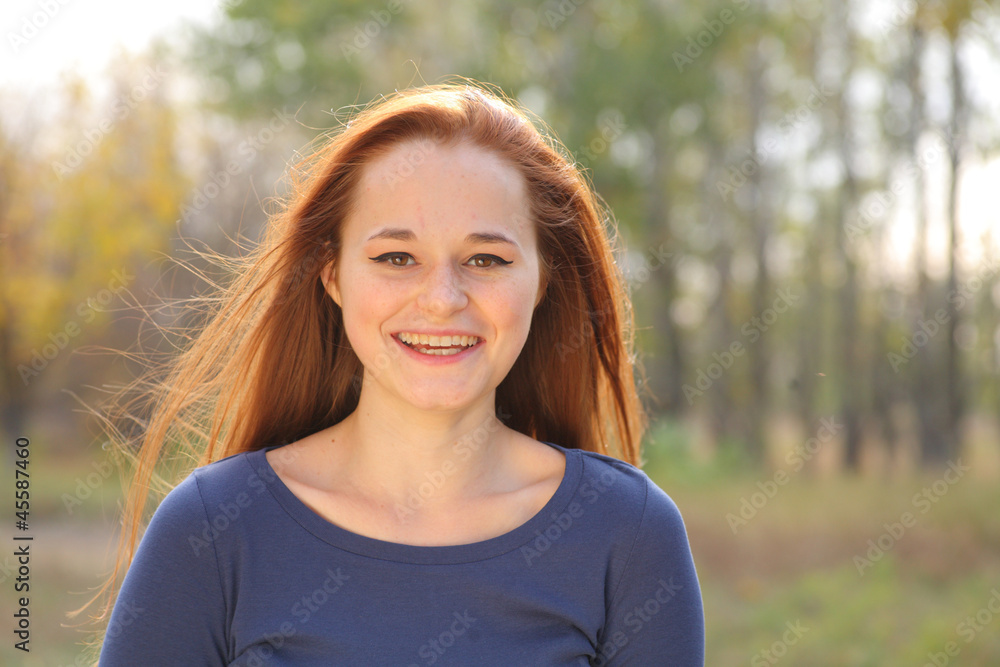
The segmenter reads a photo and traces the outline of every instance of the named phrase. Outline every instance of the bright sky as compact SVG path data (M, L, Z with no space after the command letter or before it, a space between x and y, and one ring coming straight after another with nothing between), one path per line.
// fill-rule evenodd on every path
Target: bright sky
M222 3L209 0L169 0L152 2L112 0L3 0L0 9L0 88L14 87L33 89L56 81L60 72L73 69L95 78L102 75L110 59L121 45L134 52L142 51L153 37L177 27L184 19L206 22L220 16Z
M185 20L206 23L221 18L223 3L234 4L243 0L168 0L160 2L143 2L135 0L0 0L0 88L33 91L55 84L61 72L72 69L95 81L103 77L108 63L123 47L132 52L142 51L156 35L169 34ZM962 187L961 223L969 267L981 263L983 248L979 242L983 233L992 229L995 247L1000 247L1000 215L995 204L995 195L1000 179L1000 159L969 166ZM903 251L890 253L890 262L905 270L913 241L912 216L905 214L892 225L891 235L897 242L894 247ZM942 215L931 211L932 235L931 259L941 271L945 260ZM984 71L998 79L996 68L987 67Z

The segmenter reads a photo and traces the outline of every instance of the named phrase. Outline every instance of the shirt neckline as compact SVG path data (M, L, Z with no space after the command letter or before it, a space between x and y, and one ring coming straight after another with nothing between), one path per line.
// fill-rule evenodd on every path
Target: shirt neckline
M357 534L330 522L316 513L291 492L278 476L266 458L266 453L283 445L270 446L246 454L247 460L267 487L274 498L291 517L306 530L319 539L339 549L370 558L416 564L454 564L478 561L502 555L534 539L560 515L576 492L582 477L583 459L581 450L544 442L566 455L564 475L554 494L538 512L524 523L508 532L486 540L467 544L439 546L421 546L385 541Z

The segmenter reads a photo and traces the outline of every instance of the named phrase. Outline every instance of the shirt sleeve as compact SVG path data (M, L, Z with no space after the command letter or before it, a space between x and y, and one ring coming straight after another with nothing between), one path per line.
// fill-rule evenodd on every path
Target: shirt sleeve
M594 665L598 667L634 667L656 665L675 667L703 667L705 648L703 607L699 584L684 524L676 505L666 494L647 478L645 506L632 549L620 580L612 596Z
M214 539L195 476L191 475L169 493L154 513L124 580L111 615L99 662L100 667L147 665L221 666L226 664L226 606L219 571Z

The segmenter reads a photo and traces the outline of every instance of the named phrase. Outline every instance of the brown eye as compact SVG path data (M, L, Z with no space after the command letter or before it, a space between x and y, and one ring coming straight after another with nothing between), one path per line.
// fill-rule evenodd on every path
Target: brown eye
M511 263L511 261L507 261L493 255L484 254L475 256L469 261L477 268L489 268L500 265L507 265Z
M370 257L369 259L376 263L383 263L398 267L404 267L409 266L412 259L412 257L406 253L392 252L390 253L385 253L376 257Z

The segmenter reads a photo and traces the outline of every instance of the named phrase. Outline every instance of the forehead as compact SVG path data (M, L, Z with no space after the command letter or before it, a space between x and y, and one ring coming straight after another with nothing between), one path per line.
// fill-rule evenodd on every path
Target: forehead
M406 226L418 233L445 232L451 230L466 230L470 227L499 226L514 233L533 235L533 226L529 221L529 207L525 180L519 169L494 152L468 143L444 143L430 139L418 139L399 143L364 165L345 235L358 235L382 225Z

